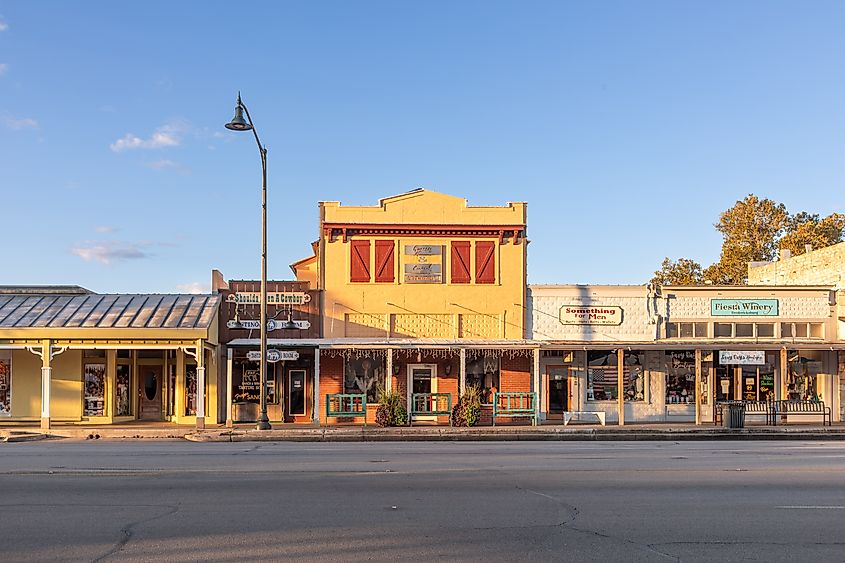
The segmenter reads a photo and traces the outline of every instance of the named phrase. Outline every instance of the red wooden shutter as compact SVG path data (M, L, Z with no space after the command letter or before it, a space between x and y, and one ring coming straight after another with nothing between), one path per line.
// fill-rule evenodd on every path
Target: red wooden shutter
M453 241L451 244L451 283L458 284L470 283L471 279L470 270L470 241Z
M476 265L475 269L476 277L475 282L481 284L491 284L495 283L495 242L491 241L477 241L475 251Z
M393 283L395 279L394 252L394 241L388 240L377 240L375 243L375 261L376 267L375 282Z
M353 282L370 282L370 241L366 240L355 240L351 242L350 280Z

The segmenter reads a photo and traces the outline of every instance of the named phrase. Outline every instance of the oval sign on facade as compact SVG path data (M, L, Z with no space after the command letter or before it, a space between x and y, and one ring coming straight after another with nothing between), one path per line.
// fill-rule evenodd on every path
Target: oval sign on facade
M623 313L623 309L619 306L581 305L565 305L560 308L559 319L562 324L567 325L621 325Z

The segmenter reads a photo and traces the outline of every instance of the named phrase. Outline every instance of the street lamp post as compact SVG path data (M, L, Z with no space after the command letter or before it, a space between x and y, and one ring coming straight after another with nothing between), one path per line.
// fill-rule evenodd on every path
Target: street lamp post
M258 430L271 430L267 409L267 277L267 226L267 149L260 141L247 108L243 103L239 92L233 120L225 125L227 129L238 131L252 131L260 152L262 171L262 212L261 216L262 234L260 297L260 358L259 362L260 370L260 413L257 425ZM247 116L244 121L244 112Z

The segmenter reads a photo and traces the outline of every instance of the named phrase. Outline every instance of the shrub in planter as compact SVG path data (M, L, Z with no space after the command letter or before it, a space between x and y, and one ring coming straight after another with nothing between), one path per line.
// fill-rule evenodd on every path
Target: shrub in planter
M468 386L465 390L464 394L460 396L452 410L451 419L453 426L460 427L468 427L473 426L479 422L481 411L481 394L478 386Z
M379 405L376 412L376 422L380 427L402 426L407 424L408 416L403 397L397 392L380 387L378 389L378 397Z

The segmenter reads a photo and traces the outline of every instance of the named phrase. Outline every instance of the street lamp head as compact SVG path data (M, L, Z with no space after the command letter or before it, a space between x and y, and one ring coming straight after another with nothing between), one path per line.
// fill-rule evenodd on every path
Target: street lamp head
M238 99L238 104L235 109L235 114L231 121L225 125L225 128L236 131L245 131L250 130L254 127L244 119L243 112L243 107L240 101L240 96Z

